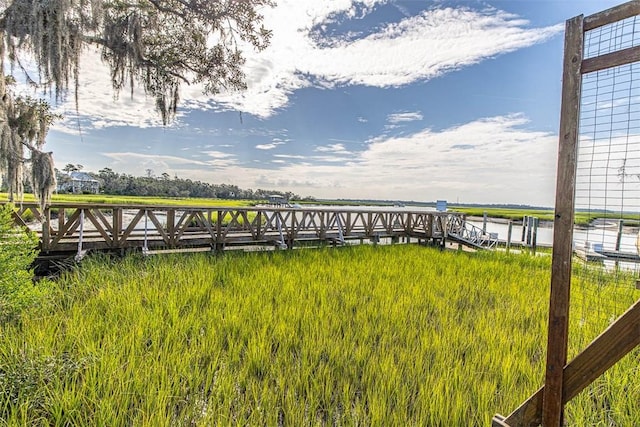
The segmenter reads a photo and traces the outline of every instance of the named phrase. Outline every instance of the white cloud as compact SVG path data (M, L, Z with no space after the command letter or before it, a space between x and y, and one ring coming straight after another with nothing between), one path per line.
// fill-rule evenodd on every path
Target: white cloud
M272 45L264 51L248 59L249 89L246 93L217 97L219 101L238 109L266 118L287 104L289 95L297 89L317 84L328 86L358 84L380 87L400 86L419 81L425 81L501 54L543 42L562 31L563 25L541 28L526 28L528 22L513 15L492 9L482 11L448 8L428 10L418 16L407 18L397 23L389 23L385 28L364 38L339 42L330 47L319 46L311 36L309 30L333 14L352 10L349 1L321 2L314 0L282 0L276 9L265 14L267 26L274 29ZM369 7L377 2L370 2Z
M255 146L256 149L265 150L271 150L275 148L280 145L284 145L286 143L282 141L278 141L274 140L273 142L266 144L259 144Z
M279 167L276 171L264 168L262 162L256 162L254 169L234 164L218 168L183 168L177 163L173 169L181 176L213 182L226 182L232 175L235 184L243 188L277 187L298 193L330 198L353 197L379 199L399 199L431 201L438 199L460 200L466 202L499 203L519 202L549 206L553 206L557 144L557 135L527 129L527 120L521 114L481 119L439 131L427 129L405 137L380 137L370 140L363 152L351 154L348 159L338 156L309 156L306 163L286 162L287 157L280 156L274 160ZM339 151L341 147L337 144L333 148Z
M288 104L290 95L299 89L315 85L326 87L337 85L363 85L379 87L392 87L425 81L496 56L542 42L563 31L561 25L542 28L528 28L528 22L516 16L493 9L445 8L436 6L418 15L387 23L370 34L360 38L336 39L319 45L316 30L331 21L340 25L369 13L376 7L388 3L383 0L354 1L348 0L279 0L275 8L264 9L265 26L273 30L271 45L260 53L245 49L248 91L228 93L212 97L202 95L200 86L182 87L180 112L190 109L235 109L265 118L273 115ZM145 97L141 90L135 89L133 99L129 95L129 88L125 88L116 101L110 85L108 70L100 63L98 52L89 49L81 61L81 79L79 83L79 103L81 118L74 118L76 111L72 96L57 109L68 116L67 120L55 126L58 131L77 133L78 121L87 129L126 125L140 127L160 126L161 122L154 106L154 100ZM180 119L170 126L185 126Z
M387 118L388 122L395 124L403 122L418 121L423 119L423 116L421 112L417 111L418 112L406 112L390 114Z
M299 155L295 155L279 154L275 154L273 157L285 159L297 159L301 160L305 159L305 156Z
M334 143L336 144L332 144L324 146L319 146L315 148L316 153L317 152L327 153L340 154L350 154L350 152L345 148L344 144L340 143Z

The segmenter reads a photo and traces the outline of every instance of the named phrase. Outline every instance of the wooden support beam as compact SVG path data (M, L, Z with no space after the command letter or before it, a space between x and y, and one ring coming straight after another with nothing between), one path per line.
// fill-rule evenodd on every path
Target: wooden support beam
M103 226L103 225L95 216L93 212L99 212L99 210L85 210L85 218L89 220L100 234L104 241L111 247L112 242L111 238Z
M640 61L640 46L631 47L595 57L586 59L582 62L581 73L585 74L626 64L631 64L629 63Z
M130 238L133 231L138 223L145 213L145 209L141 208L123 232L121 236L120 247L123 248L127 246L127 239Z
M64 223L60 223L60 215L59 218L59 227L57 231L56 237L51 242L51 249L58 243L59 243L64 236L73 234L79 225L79 220L80 216L81 208L77 208L73 213ZM64 219L64 212L62 216Z
M563 404L569 401L628 353L640 344L640 299L593 341L578 355L568 364L564 367ZM542 387L503 421L504 425L515 427L527 427L540 425L542 421L543 399L545 387Z
M172 208L167 210L166 215L166 225L167 233L169 240L169 246L172 247L176 245L177 239L175 233L175 227L176 209Z
M154 225L157 231L160 235L167 246L171 246L171 239L170 235L167 234L164 228L160 222L157 218L153 211L149 211L147 212L148 218Z
M114 248L118 248L120 245L120 237L123 231L122 229L123 223L123 209L119 207L114 207L112 211L112 229L113 227L112 235L112 239Z
M634 0L591 15L584 18L584 22L583 29L585 32L606 25L629 18L633 16L640 15L640 0Z
M563 368L566 364L568 335L571 274L571 264L573 248L573 232L575 209L575 192L578 138L578 128L581 91L581 64L583 49L583 16L577 16L567 21L565 35L561 114L560 120L558 165L555 208L551 283L549 311L545 386L543 400L543 422L546 427L561 427L563 414Z
M41 249L45 251L49 250L51 239L51 225L50 227L51 222L50 207L45 207L44 213L44 217L45 221L43 221L42 226Z

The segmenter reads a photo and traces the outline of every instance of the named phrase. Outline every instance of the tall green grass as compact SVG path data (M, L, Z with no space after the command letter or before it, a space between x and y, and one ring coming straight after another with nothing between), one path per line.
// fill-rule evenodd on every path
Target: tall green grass
M452 211L463 213L469 216L481 217L486 213L488 217L515 220L522 220L524 216L531 216L536 217L543 221L554 221L554 210L545 208L506 208L484 207L469 207L455 206L448 209ZM622 214L618 212L588 212L579 210L575 212L574 221L576 225L585 226L597 219L625 220L626 225L634 225L638 224L638 213L628 213Z
M52 197L52 203L85 203L106 204L129 205L147 205L205 207L246 207L254 205L257 201L243 200L212 199L202 198L180 198L158 197L134 196L117 195L95 194L54 194ZM24 194L24 202L35 202L34 194ZM0 193L0 202L8 201L8 193Z
M35 312L19 325L4 326L0 338L0 417L9 425L269 425L381 425L460 426L489 425L494 412L509 413L541 385L543 379L550 258L524 255L452 252L408 245L269 252L247 254L129 257L116 261L95 257L60 279L54 305L47 313ZM639 425L638 410L638 355L636 351L568 408L568 425ZM588 323L588 327L572 325L572 333L592 340L604 326ZM596 307L602 300L583 298L575 311Z

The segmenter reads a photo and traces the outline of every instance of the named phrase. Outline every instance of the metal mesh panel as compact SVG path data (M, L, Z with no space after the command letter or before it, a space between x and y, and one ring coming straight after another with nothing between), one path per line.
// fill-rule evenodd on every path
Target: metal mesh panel
M585 41L583 58L586 59L610 53L635 46L640 43L638 36L636 22L636 17L631 17L599 28L585 33Z
M579 139L576 182L576 228L574 232L574 242L581 261L573 265L578 277L589 277L591 284L587 286L583 280L572 286L572 299L578 303L583 298L597 298L605 281L592 280L605 272L613 273L615 280L613 285L620 297L611 302L601 304L598 312L580 313L580 322L595 321L607 323L628 308L633 298L640 265L639 251L636 245L640 223L640 63L635 62L582 75L582 87L579 126ZM589 58L636 46L640 39L640 27L636 16L586 32L584 40L584 57Z

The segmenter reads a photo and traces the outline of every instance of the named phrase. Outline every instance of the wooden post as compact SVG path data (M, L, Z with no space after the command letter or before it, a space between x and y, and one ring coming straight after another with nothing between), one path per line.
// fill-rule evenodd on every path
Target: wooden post
M524 216L523 218L522 225L522 236L521 240L524 244L525 243L526 233L526 229L528 221L528 216Z
M262 211L258 211L257 213L256 224L256 240L260 240L262 237Z
M507 253L510 249L512 236L513 222L510 220L508 223L508 231L507 236L506 247Z
M65 208L62 207L58 209L58 230L62 230L64 228L66 221L66 212ZM50 213L48 217L50 221Z
M537 244L537 231L539 222L539 218L535 217L533 219L533 224L532 229L533 227L532 236L532 240L531 245L533 254L537 253L536 252Z
M222 233L223 210L218 210L216 214L217 215L216 222L216 232L215 253L222 253L224 249L224 245Z
M44 212L44 220L42 226L42 239L41 250L46 251L49 249L51 238L50 234L51 226L51 220L50 207L46 206Z
M483 229L483 234L486 234L487 218L487 213L485 210L483 213L483 226L482 231Z
M288 233L287 234L287 240L286 244L288 249L293 249L294 245L295 235L296 231L296 215L292 212L291 214L290 212L291 221Z
M114 249L120 248L120 237L122 233L122 208L118 207L114 207L112 210L112 244Z
M175 225L175 218L176 208L169 208L166 213L166 227L171 247L173 247L177 244L177 239ZM209 218L211 221L211 212L209 212Z
M618 228L615 246L615 251L620 251L622 234L623 230L623 224L624 220L620 219L618 222Z
M571 19L566 22L561 110L554 224L553 250L548 331L545 383L543 398L542 420L545 427L561 427L563 419L563 369L567 360L567 352L573 232L575 209L575 192L578 138L578 127L581 92L581 68L584 36L583 29L583 15Z

